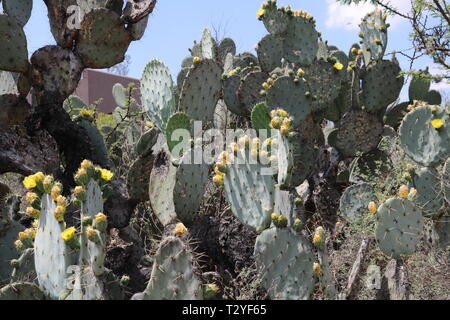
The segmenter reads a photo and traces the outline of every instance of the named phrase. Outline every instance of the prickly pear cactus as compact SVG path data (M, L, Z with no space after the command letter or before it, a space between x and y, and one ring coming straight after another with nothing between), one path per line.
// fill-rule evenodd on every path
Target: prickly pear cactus
M369 203L376 200L375 196L373 195L374 191L370 185L366 183L354 185L345 190L341 197L340 202L339 210L346 218L350 220L363 216L368 213L367 208Z
M162 241L155 256L153 267L149 283L143 294L135 296L136 299L147 300L202 300L203 293L201 283L196 273L196 262L193 254L188 247L180 238L170 236Z
M417 162L425 166L434 166L450 156L450 133L449 116L444 109L438 106L420 106L407 114L403 120L399 130L400 141L407 155Z
M388 39L387 34L387 30L389 26L386 22L386 17L381 10L376 10L368 14L367 14L360 25L361 31L360 35L362 39L363 43L363 48L366 53L365 56L366 64L371 60L379 60L383 58L387 45Z
M375 234L378 245L384 254L395 259L400 259L401 255L408 255L414 253L416 246L423 231L424 224L421 210L412 202L408 199L396 198L388 200L378 208L377 215L376 233Z
M428 217L435 215L439 215L444 207L444 202L443 193L441 187L441 178L438 171L432 168L422 168L417 172L413 175L412 184L417 190L416 204L422 209L424 215Z
M64 222L60 222L55 218L54 213L56 208L56 204L49 194L43 194L41 202L41 211L39 219L39 225L34 244L35 256L35 266L39 284L46 295L53 299L58 299L64 291L66 287L66 270L70 263L70 251L65 242L60 236L65 228Z
M314 289L315 283L313 268L314 258L309 243L301 234L297 234L288 228L280 229L276 228L272 228L262 232L257 238L255 246L255 258L263 280L263 285L268 291L272 299L283 300L305 300L309 299Z

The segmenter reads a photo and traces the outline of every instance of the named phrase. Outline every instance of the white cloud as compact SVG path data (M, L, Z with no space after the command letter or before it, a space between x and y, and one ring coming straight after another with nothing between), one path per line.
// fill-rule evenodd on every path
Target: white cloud
M344 5L334 0L326 0L328 8L327 9L327 13L326 28L343 28L349 30L354 30L359 29L358 25L363 17L368 13L374 10L374 6L368 3L356 5L355 4L349 5ZM408 12L411 6L410 0L394 0L396 1L391 1L392 5L401 12ZM394 27L404 22L404 18L390 16L387 21Z

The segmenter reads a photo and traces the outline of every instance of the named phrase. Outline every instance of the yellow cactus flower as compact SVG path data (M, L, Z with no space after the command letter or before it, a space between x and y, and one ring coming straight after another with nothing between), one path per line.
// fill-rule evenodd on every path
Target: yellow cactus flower
M74 188L74 191L75 195L78 195L84 192L84 187L80 186L78 186Z
M27 234L24 232L19 232L18 235L19 240L23 241L24 240L28 238Z
M146 123L146 127L151 128L153 128L154 127L154 123L151 121L147 121Z
M26 193L26 201L31 204L32 203L38 198L38 195L35 193L30 192Z
M271 219L274 220L278 220L279 216L277 213L272 213L271 215Z
M289 134L289 127L288 127L284 125L282 125L280 129L280 133L284 136L288 136Z
M217 184L218 185L223 185L224 183L224 178L223 174L216 174L213 178L213 182Z
M82 168L81 168L77 170L76 177L81 177L86 175L87 173L86 169Z
M288 114L285 110L281 109L278 109L277 112L278 116L283 117L287 117L288 115Z
M301 68L300 67L297 71L297 75L300 76L301 76L305 75L305 71Z
M36 187L37 185L36 179L34 175L24 177L23 184L26 189L32 189Z
M85 160L82 161L80 167L86 169L90 168L93 164L90 160L85 159Z
M41 172L38 172L34 174L35 180L37 182L43 181L45 179L45 175Z
M74 227L70 227L63 231L60 235L62 239L66 242L70 241L75 235L76 229Z
M290 128L292 124L292 119L290 118L285 118L282 123L282 126L286 126L286 127Z
M64 219L64 215L66 211L66 208L63 206L57 205L54 211L54 214L55 218L58 222L62 222Z
M107 220L107 216L103 213L99 212L101 213L98 213L95 217L95 222L98 223L103 222Z
M202 60L200 57L193 57L193 63L196 64L200 63Z
M80 111L80 115L83 116L90 117L94 115L94 111L93 110L83 109L81 110Z
M48 175L46 176L45 177L43 181L43 184L45 187L50 186L53 182L54 180L52 176Z
M361 49L358 50L358 55L363 55L363 50Z
M339 62L336 62L333 67L337 70L339 71L343 69L343 64Z
M36 229L30 228L26 229L25 228L24 232L27 238L34 239L35 239L36 233Z
M262 87L266 90L270 89L270 85L266 82L265 81L262 85Z
M62 206L67 207L67 201L66 197L65 197L61 195L60 195L56 198L55 202L56 200L57 205L58 205Z
M188 230L183 223L177 223L173 231L173 234L177 236L181 236L187 233L188 231Z
M322 240L322 236L321 234L316 232L314 235L313 240L313 244L316 245L321 243L323 239Z
M371 201L373 202L369 202L368 207L369 212L373 214L375 214L377 211L377 207L375 203L376 202Z
M234 69L229 72L229 76L232 76L236 74L237 73L237 69Z
M402 198L407 198L410 190L409 191L409 187L405 185L403 185L399 188L398 195Z
M431 124L435 129L439 129L444 125L444 121L441 119L435 119L431 121Z
M56 185L52 187L51 192L50 194L53 200L56 201L56 200L60 195L62 190L61 189L58 185Z
M26 209L26 213L27 215L36 219L40 216L39 215L40 211L36 209L31 207L27 207Z
M17 249L21 249L23 245L22 241L20 240L16 240L14 243L14 244L16 248Z
M259 9L257 12L257 18L259 18L263 17L266 12L266 10L264 9Z
M320 275L321 273L321 269L320 264L315 262L314 264L313 262L313 271L316 275Z
M275 117L271 120L270 127L273 129L279 129L282 123L282 122L281 118L277 117Z
M101 172L101 178L106 181L110 181L113 178L114 174L110 171L106 169L102 169L100 170Z

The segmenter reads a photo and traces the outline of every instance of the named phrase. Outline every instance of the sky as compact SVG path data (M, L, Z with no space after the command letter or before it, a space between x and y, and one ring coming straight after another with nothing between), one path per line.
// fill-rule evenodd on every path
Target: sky
M129 77L140 78L147 63L154 58L159 58L167 64L175 78L180 68L181 62L189 53L188 48L192 47L194 40L200 40L204 28L208 27L212 30L218 30L219 37L232 37L236 43L238 52L249 51L254 52L254 47L267 32L264 27L263 23L256 18L256 12L261 6L262 0L159 0L150 18L146 32L142 40L131 43L127 53L131 58ZM290 4L294 10L302 9L307 11L314 16L317 22L317 29L322 32L323 39L347 52L353 43L358 42L358 24L362 17L373 9L372 5L347 6L338 4L335 0L278 0L279 4L286 5ZM47 8L42 0L35 0L32 16L25 28L30 56L36 50L43 46L55 43L50 31L47 15ZM411 47L409 39L410 28L407 22L400 18L390 18L389 38L387 52L407 49ZM391 0L392 4L402 11L408 11L410 0ZM428 58L420 60L415 68L423 68L428 64L431 68L432 72L439 73L439 71ZM442 82L432 87L450 96L450 84ZM408 70L409 62L398 55L403 70ZM406 97L404 91L401 97Z

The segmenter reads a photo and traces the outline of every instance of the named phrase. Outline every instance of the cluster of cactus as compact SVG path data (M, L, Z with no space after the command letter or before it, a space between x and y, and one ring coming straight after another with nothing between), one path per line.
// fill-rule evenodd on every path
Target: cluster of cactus
M429 90L430 84L426 77L413 79L410 88L410 103L395 105L404 82L398 60L384 60L388 39L386 17L379 9L369 14L361 22L361 43L352 45L348 54L322 40L311 14L278 6L275 0L263 3L257 14L269 33L256 46L257 57L248 52L236 54L236 45L229 37L217 43L206 28L200 43L194 43L190 56L184 59L175 85L167 66L160 60L151 60L144 70L141 81L142 109L152 126L142 132L142 122L136 121L138 134L129 133L138 157L130 170L128 180L131 197L142 201L149 200L152 211L165 228L163 238L155 255L150 281L144 292L133 295L133 299L205 299L218 297L217 284L204 282L200 272L198 257L192 247L189 229L199 218L203 199L212 189L223 193L235 218L246 227L258 233L254 248L254 257L262 284L272 299L311 299L317 279L328 299L341 298L332 277L327 249L327 230L319 226L311 237L306 226L312 225L304 205L311 199L312 177L320 172L319 151L326 145L335 149L341 160L352 160L345 184L351 184L341 196L339 210L341 218L351 224L363 215L371 214L376 216L375 238L381 251L390 258L398 259L413 252L424 230L424 220L432 218L437 242L448 246L448 231L450 131L448 110L433 104L441 101L438 93ZM74 204L82 208L80 238L75 238L73 229L65 230L58 207L64 207L63 199L52 196L52 189L60 186L53 181L35 197L27 196L31 203L29 214L40 217L34 242L34 257L39 284L46 295L55 298L106 298L117 293L116 281L110 281L110 275L103 265L105 249L103 194L109 190L104 182L111 176L85 161L75 177ZM237 117L236 123L254 129L235 138L226 148L214 153L215 165L211 166L205 161L203 151L210 146L195 134L195 121L203 121L203 129L217 127L215 116L219 110ZM389 151L393 146L401 148L403 158L416 164L406 167L397 196L382 202L375 193L375 185L396 171L393 167L403 165ZM130 108L140 109L123 87L116 85L113 91L118 107L115 114L123 119ZM103 56L92 56L89 44L82 43L77 46L95 66ZM81 286L88 281L94 285L88 290L67 290L67 281ZM81 267L82 274L66 275L69 266ZM58 256L51 263L42 260L44 255ZM85 25L92 27L98 23L93 16ZM323 120L333 121L333 126L322 127ZM29 229L21 237L34 233ZM61 241L61 232L68 241Z
M255 248L255 256L264 285L272 298L305 299L310 297L314 287L314 273L318 274L328 298L339 298L330 273L324 232L322 228L313 236L319 262L315 262L314 254L304 230L304 199L295 189L314 173L319 148L326 142L337 149L342 159L353 159L349 182L354 184L345 191L340 202L340 215L350 223L370 211L377 215L376 237L380 248L387 256L399 259L402 254L412 254L423 230L423 215L441 217L444 212L444 195L449 186L440 187L438 172L432 168L424 168L411 178L409 196L390 199L378 208L373 185L378 179L387 175L394 164L386 147L399 139L405 154L420 165L436 166L449 157L448 112L438 106L424 106L413 109L394 105L405 82L395 55L391 60L383 60L387 44L387 18L379 9L369 14L361 22L361 46L354 43L348 55L323 41L315 28L315 21L308 13L277 6L276 1L267 1L257 13L269 32L256 47L257 57L248 52L236 54L236 45L228 38L216 43L206 28L200 43L195 43L190 56L184 59L176 86L172 80L168 68L159 60L150 61L144 72L141 85L143 107L160 132L164 134L166 143L156 158L150 177L150 205L159 219L165 226L181 221L189 226L195 219L206 187L207 165L183 164L183 154L175 154L174 149L181 141L173 133L179 128L191 133L194 120L202 120L206 129L212 125L216 108L225 105L230 113L251 120L251 125L258 133L239 137L224 151L218 153L211 180L223 189L232 212L241 223L259 233ZM414 79L410 89L411 106L416 99L441 102L437 92L429 92L429 82ZM335 122L333 127L321 128L320 123L323 119ZM189 140L194 147L202 146L195 140ZM400 124L399 135L394 131ZM167 239L172 247L175 240ZM439 190L427 192L432 187ZM187 209L186 196L190 204Z
M42 296L49 299L84 300L122 298L123 294L120 284L104 266L106 252L107 224L107 217L103 212L103 204L112 190L108 184L114 174L108 170L93 165L91 161L85 159L74 177L77 185L72 191L70 199L62 196L63 186L49 175L46 176L41 172L25 177L23 184L29 191L26 195L27 207L26 214L34 220L32 228L21 230L16 234L18 238L14 243L20 258L11 260L11 264L14 269L12 279L19 281L10 285L21 285L25 272L33 272L37 278L36 284L39 288ZM63 218L69 203L73 204L75 208L81 209L80 217L81 223L78 231L74 226L67 228ZM36 292L37 288L33 286L29 288ZM9 298L1 295L0 298Z

